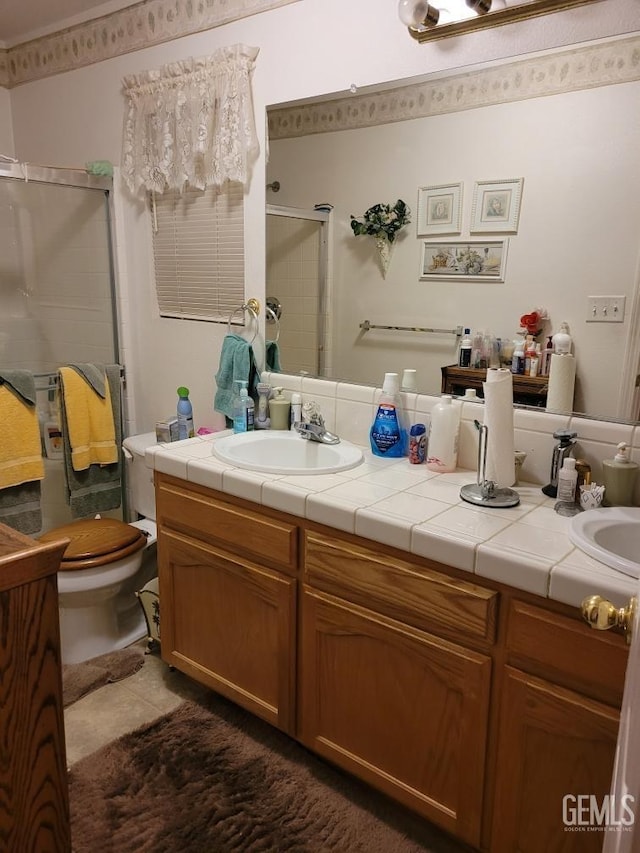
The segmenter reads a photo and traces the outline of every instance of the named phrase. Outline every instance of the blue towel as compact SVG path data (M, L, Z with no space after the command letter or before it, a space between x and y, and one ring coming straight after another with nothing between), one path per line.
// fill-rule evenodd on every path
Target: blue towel
M269 371L278 373L281 372L281 367L279 355L279 349L277 341L267 341L265 347L265 369Z
M224 339L221 352L218 372L215 377L217 388L214 400L214 410L223 413L228 419L233 419L233 399L235 395L234 381L241 380L247 382L248 392L253 398L257 398L257 386L259 379L251 344L243 338L234 334L227 334Z

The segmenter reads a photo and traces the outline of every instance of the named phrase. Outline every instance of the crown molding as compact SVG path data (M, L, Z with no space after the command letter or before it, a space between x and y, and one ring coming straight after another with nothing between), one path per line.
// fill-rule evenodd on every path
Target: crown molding
M351 129L362 128L511 102L627 82L638 81L640 77L640 34L632 36L550 53L473 71L458 73L371 94L355 94L309 104L270 109L268 114L269 138L273 140Z
M223 25L236 20L293 3L300 0L143 0L137 4L101 17L0 51L0 86L8 88L99 62Z

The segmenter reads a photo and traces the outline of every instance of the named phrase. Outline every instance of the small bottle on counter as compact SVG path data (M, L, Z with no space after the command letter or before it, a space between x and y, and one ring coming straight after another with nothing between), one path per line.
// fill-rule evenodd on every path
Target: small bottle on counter
M410 429L409 452L409 462L413 464L421 464L425 462L426 454L426 428L423 423L413 424Z
M578 473L576 470L576 461L574 457L566 457L562 467L558 474L558 489L557 496L558 502L565 503L574 503L576 490Z
M177 407L178 429L178 438L181 440L194 437L195 433L194 426L192 405L189 399L189 388L181 386L177 389L178 399Z
M290 429L294 429L294 424L302 421L302 395L297 392L293 392L291 396L290 425Z
M471 367L471 358L473 346L473 343L470 335L472 331L468 328L464 328L464 335L461 341L458 356L458 367L468 368Z
M524 345L521 341L517 343L513 353L511 369L512 374L516 375L520 375L524 373L525 358L524 349Z

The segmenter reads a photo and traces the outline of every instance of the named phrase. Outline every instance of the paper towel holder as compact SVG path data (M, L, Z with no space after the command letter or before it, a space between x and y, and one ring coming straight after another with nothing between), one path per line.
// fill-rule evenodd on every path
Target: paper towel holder
M496 508L507 508L516 506L521 502L518 493L511 488L499 487L492 481L486 479L486 466L488 431L487 425L480 424L478 420L473 421L480 434L478 448L478 463L477 480L475 484L468 484L461 487L460 494L461 499L472 504Z

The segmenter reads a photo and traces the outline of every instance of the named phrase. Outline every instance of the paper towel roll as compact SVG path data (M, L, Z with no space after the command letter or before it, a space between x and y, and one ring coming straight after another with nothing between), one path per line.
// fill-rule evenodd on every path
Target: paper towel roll
M501 487L511 487L515 482L514 431L513 422L513 378L510 369L488 369L486 379L483 385L485 404L484 423L487 427L487 460L485 477Z
M573 354L560 354L554 353L551 357L546 407L546 411L566 413L573 411L573 406L576 366L576 362Z

